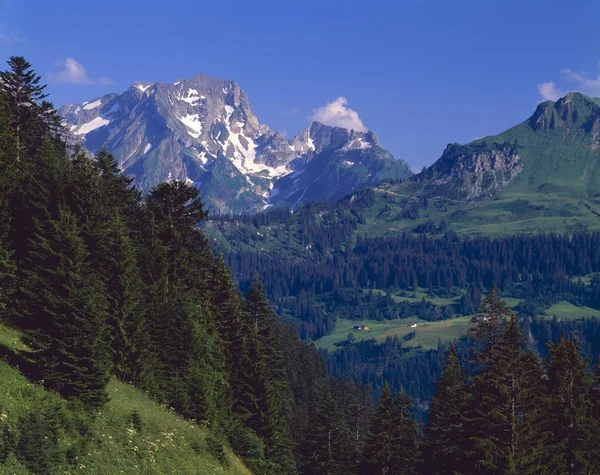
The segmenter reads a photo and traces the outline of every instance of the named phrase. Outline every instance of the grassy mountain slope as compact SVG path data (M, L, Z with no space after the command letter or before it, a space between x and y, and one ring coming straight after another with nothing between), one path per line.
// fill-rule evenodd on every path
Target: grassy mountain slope
M251 474L227 448L219 461L217 456L218 450L209 430L183 419L167 408L158 405L141 392L128 385L113 379L108 386L110 401L96 420L90 423L76 407L38 385L30 383L17 369L6 362L0 360L0 377L3 389L0 393L0 431L17 438L13 439L18 448L24 444L18 440L18 429L23 420L32 414L59 413L62 422L58 431L58 442L55 447L48 447L48 453L42 454L42 448L27 451L30 457L35 457L40 464L44 457L56 457L52 460L62 460L60 473L109 474L127 473L184 474ZM23 350L18 333L0 324L0 350L7 360L18 359L18 353ZM18 459L13 452L3 465L0 461L0 473L22 474L35 473L28 470L26 461ZM4 437L0 442L0 455L5 448L8 438Z
M355 234L384 236L413 231L428 221L438 229L448 227L461 234L480 234L495 235L557 231L562 232L600 228L600 139L600 103L579 93L570 93L559 101L542 103L528 120L498 135L483 138L466 145L450 144L437 162L420 174L399 183L389 182L349 195L338 202L336 206L360 214ZM278 238L291 226L293 239L302 232L301 224L312 210L306 208L282 226L272 222L256 230L256 236L249 236L243 245L259 249L289 248L302 255L304 248L294 245L294 240ZM232 236L225 225L213 231L213 237L226 247ZM323 217L315 214L309 218L318 221Z

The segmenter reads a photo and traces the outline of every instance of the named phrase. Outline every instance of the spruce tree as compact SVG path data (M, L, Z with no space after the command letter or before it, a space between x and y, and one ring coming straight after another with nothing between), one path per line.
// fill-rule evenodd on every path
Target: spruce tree
M588 399L590 407L590 412L592 427L590 437L593 440L600 440L600 356L596 364L591 386L588 395ZM593 471L600 472L600 447L596 445L591 448L591 467Z
M394 413L393 400L387 380L384 384L381 396L372 421L368 440L366 444L364 456L364 465L361 473L370 474L392 475L395 464L395 452L393 430L394 432Z
M547 376L546 386L550 399L545 415L551 435L548 445L546 464L553 473L589 473L591 460L593 426L590 403L586 396L591 382L586 370L589 361L584 360L580 355L577 339L567 340L564 329L560 339L556 344L549 344L549 357L547 363Z
M463 450L468 459L465 463L465 469L470 473L509 473L530 474L542 473L541 449L546 435L542 429L540 421L542 414L543 403L540 399L544 393L542 382L542 369L535 355L525 350L525 341L513 316L493 348L493 359L488 360L486 366L473 377L472 392L466 425L466 438L463 442Z
M417 466L420 459L419 444L420 434L414 418L412 401L402 389L394 399L394 420L393 443L396 448L393 473L400 475L408 475L416 473Z
M90 408L97 408L107 401L106 387L110 374L110 352L108 348L107 306L102 284L87 262L89 256L75 218L68 210L61 209L58 220L49 222L46 231L38 233L32 250L31 265L25 280L25 296L29 298L31 312L25 334L25 342L33 350L32 357L38 366L40 378L47 387L67 397L77 397Z
M469 403L466 382L467 377L459 362L455 347L452 344L446 356L442 373L437 382L434 395L431 402L427 424L424 429L425 437L422 445L423 463L423 473L445 475L451 475L459 471L464 461L463 458L462 447L464 443L464 420L466 408Z
M415 473L419 459L418 430L412 414L412 403L403 390L393 399L388 383L385 381L382 394L373 419L369 436L365 449L364 464L361 473L389 475L395 474L404 475Z
M503 327L507 320L512 314L509 308L500 300L498 287L495 284L489 291L487 295L480 305L478 314L475 318L477 323L474 327L469 329L467 334L473 345L471 359L472 370L476 371L482 369L493 357L493 351L502 334Z
M46 132L61 132L59 127L60 121L58 115L51 104L45 101L47 95L44 91L46 86L41 84L41 77L37 75L25 58L18 56L12 56L8 61L9 70L0 71L0 89L5 95L10 113L11 125L16 137L16 161L19 162L26 151L36 147L40 137Z
M287 431L289 422L287 413L288 407L286 374L285 370L283 352L281 346L281 324L270 305L259 278L255 276L245 297L245 303L244 307L247 331L250 338L257 341L248 341L249 363L253 359L250 355L256 350L257 354L259 377L252 389L256 392L257 398L255 402L258 413L250 426L267 441L267 455L282 467L284 473L293 463L291 444Z
M226 364L221 341L213 317L208 310L201 305L197 305L191 315L192 320L191 331L193 339L193 349L189 356L186 378L190 393L189 408L189 416L197 420L206 421L215 433L223 437L228 436L231 422L230 415L230 408L229 385L226 369Z
M5 312L9 303L9 299L14 289L16 265L13 259L13 254L10 249L8 238L13 219L11 208L17 182L17 169L14 155L16 148L14 137L10 130L10 118L4 94L0 90L0 320L4 320L6 316Z
M245 328L244 323L242 298L234 284L220 252L213 263L210 275L210 302L218 330L223 344L227 362L227 371L231 381L233 399L239 399L238 391L241 389L239 381L239 355L241 354Z
M103 258L104 274L109 317L108 321L111 339L110 345L115 375L121 379L131 381L140 381L141 377L140 370L146 349L147 341L144 324L143 285L139 270L139 260L136 248L131 238L125 221L116 210L114 215L105 228L108 232L103 243L97 251L105 252Z
M350 435L344 423L339 407L332 396L328 394L324 398L313 415L303 448L302 454L301 473L309 475L316 473L326 475L349 474L350 460Z

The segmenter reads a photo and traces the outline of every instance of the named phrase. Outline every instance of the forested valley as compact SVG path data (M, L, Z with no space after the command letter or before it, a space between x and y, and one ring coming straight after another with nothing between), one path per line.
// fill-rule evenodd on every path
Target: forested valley
M12 57L0 77L0 473L208 473L309 474L600 473L600 371L593 361L600 352L600 325L596 319L563 321L540 318L540 312L559 301L600 309L600 277L578 278L600 272L600 234L583 232L570 236L547 235L465 240L449 232L439 235L350 240L342 234L307 226L304 234L317 243L313 260L274 259L249 253L216 252L202 225L209 216L196 189L181 181L162 183L143 196L120 170L114 157L103 149L93 158L71 142L37 75L23 57ZM475 316L465 338L402 358L404 339L368 340L321 352L310 341L331 332L341 312L349 319L351 312L381 321L419 315L422 320L443 321L458 315ZM423 287L432 295L454 295L456 287L466 290L453 304L395 301L392 293L417 291ZM502 303L502 297L519 298L514 312Z

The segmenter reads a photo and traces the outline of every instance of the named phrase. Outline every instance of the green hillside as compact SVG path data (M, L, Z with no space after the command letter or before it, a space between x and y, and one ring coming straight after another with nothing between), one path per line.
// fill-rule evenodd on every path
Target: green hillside
M495 235L600 229L600 142L597 137L600 130L600 106L597 101L578 93L570 93L556 102L545 102L539 105L534 114L524 122L498 135L485 137L466 145L450 144L440 159L422 173L402 182L386 182L348 196L333 205L336 210L348 211L348 218L356 220L355 236L392 236L402 232L419 232L419 227L427 224L438 229L450 228L460 234L473 235ZM209 225L208 234L226 249L230 243L243 249L267 252L283 248L288 256L291 251L300 257L307 251L300 235L305 222L310 221L333 227L342 220L326 221L322 208L308 205L283 222L269 220L267 225L249 230L241 244L235 235L244 223Z
M53 467L51 473L116 474L120 473L187 474L247 474L251 473L229 449L220 445L212 435L210 429L184 419L168 408L152 401L146 394L113 378L108 385L109 403L93 421L75 404L28 381L18 369L0 360L0 378L2 385L0 392L0 426L3 432L0 442L0 473L15 474L44 473L44 467ZM14 360L23 349L19 333L0 324L0 353ZM36 424L36 431L23 436L30 424ZM49 441L44 444L36 438ZM56 444L51 440L56 436Z

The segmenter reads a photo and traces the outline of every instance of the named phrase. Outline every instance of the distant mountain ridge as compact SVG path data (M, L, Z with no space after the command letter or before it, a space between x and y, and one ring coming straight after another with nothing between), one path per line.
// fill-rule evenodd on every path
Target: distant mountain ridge
M397 179L412 175L408 165L381 148L374 133L343 129L314 122L289 141L281 134L260 123L250 108L248 97L234 81L198 75L192 78L171 83L136 83L121 94L108 94L87 103L63 105L60 112L70 133L80 138L87 149L95 152L104 146L115 155L125 173L135 176L136 184L145 192L160 182L176 179L188 182L199 188L208 206L218 211L243 212L260 210L272 205L292 207L311 200L338 199L346 194L390 178Z
M303 236L304 223L313 222L333 229L352 214L355 224L352 238L368 236L396 236L400 233L442 235L448 230L467 235L499 235L548 232L567 233L600 228L600 100L587 97L579 93L570 93L555 102L547 101L538 105L531 116L519 124L497 135L484 137L467 144L449 144L437 161L420 173L399 182L391 180L354 192L327 208L327 212L338 217L321 220L323 209L309 205L301 208L291 219L285 218L279 224L259 216L245 230L242 222L237 227L215 220L206 227L212 239L229 252L238 249L260 252L266 248L280 260L321 252L298 244L293 240L282 240L281 236ZM240 240L240 235L251 239Z

